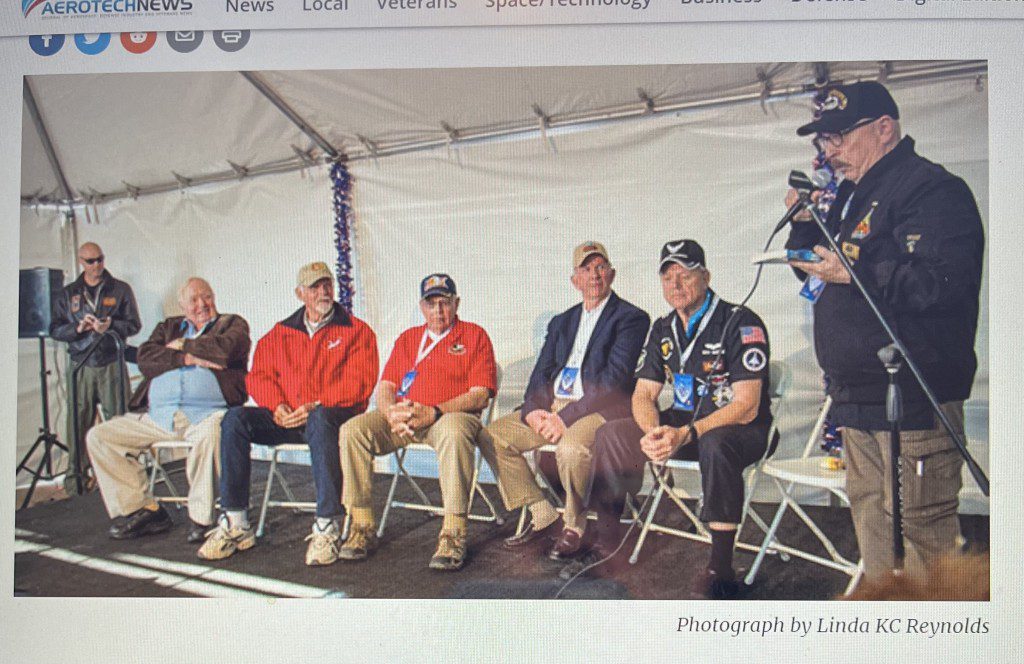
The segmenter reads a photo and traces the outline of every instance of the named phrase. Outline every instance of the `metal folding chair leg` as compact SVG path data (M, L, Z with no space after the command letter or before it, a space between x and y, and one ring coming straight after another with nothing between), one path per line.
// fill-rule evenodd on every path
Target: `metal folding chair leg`
M403 447L395 451L396 469L390 484L387 498L378 529L378 537L382 537L392 508L402 508L427 512L435 516L443 516L444 511L443 507L432 503L418 483L404 466L405 459L408 448ZM470 486L467 518L474 521L493 522L501 526L504 522L504 518L499 515L493 503L478 482L480 468L482 463L482 457L477 449L475 453L475 463L472 481ZM420 503L414 503L394 500L394 496L400 476L404 477L417 495ZM478 493L487 507L488 513L478 514L472 512L473 502Z

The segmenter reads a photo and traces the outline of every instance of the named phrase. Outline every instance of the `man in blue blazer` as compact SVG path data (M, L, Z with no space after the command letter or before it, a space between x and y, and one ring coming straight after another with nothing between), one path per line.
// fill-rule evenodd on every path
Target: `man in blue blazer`
M535 365L521 408L491 424L479 437L481 451L496 474L504 504L509 511L528 505L533 520L524 531L504 541L508 548L517 548L541 538L557 538L548 555L557 561L581 554L587 513L583 503L591 475L591 450L597 429L607 421L630 416L630 398L635 382L633 374L650 322L648 314L616 295L611 289L615 274L604 245L589 240L574 248L571 283L581 294L583 302L554 317L548 325L545 342ZM557 444L556 459L560 480L567 493L561 529L557 513L540 489L522 454L548 444Z

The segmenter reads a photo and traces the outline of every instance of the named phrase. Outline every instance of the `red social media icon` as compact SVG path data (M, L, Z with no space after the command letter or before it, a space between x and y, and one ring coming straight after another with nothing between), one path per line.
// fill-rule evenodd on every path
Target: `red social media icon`
M140 54L149 50L156 42L156 32L124 32L120 34L120 40L124 48L129 52L135 54Z

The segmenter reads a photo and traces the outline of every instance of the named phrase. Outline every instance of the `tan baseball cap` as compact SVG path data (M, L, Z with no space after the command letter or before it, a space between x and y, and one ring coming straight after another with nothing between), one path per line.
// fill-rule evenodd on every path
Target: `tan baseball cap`
M603 256L610 264L610 259L606 249L603 244L593 241L586 241L574 248L573 255L573 267L577 268L581 266L589 256L597 254Z
M325 278L333 280L333 276L327 264L321 261L317 261L304 266L298 271L297 284L300 287L308 287Z

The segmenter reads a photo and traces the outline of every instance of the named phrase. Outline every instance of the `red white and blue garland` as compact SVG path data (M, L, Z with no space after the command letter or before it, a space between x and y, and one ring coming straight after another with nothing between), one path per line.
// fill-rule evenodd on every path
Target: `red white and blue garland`
M347 312L352 312L354 288L352 274L351 239L352 221L351 194L352 178L346 166L342 162L337 162L331 167L330 176L332 181L334 216L335 243L337 252L336 272L338 287L338 301Z

